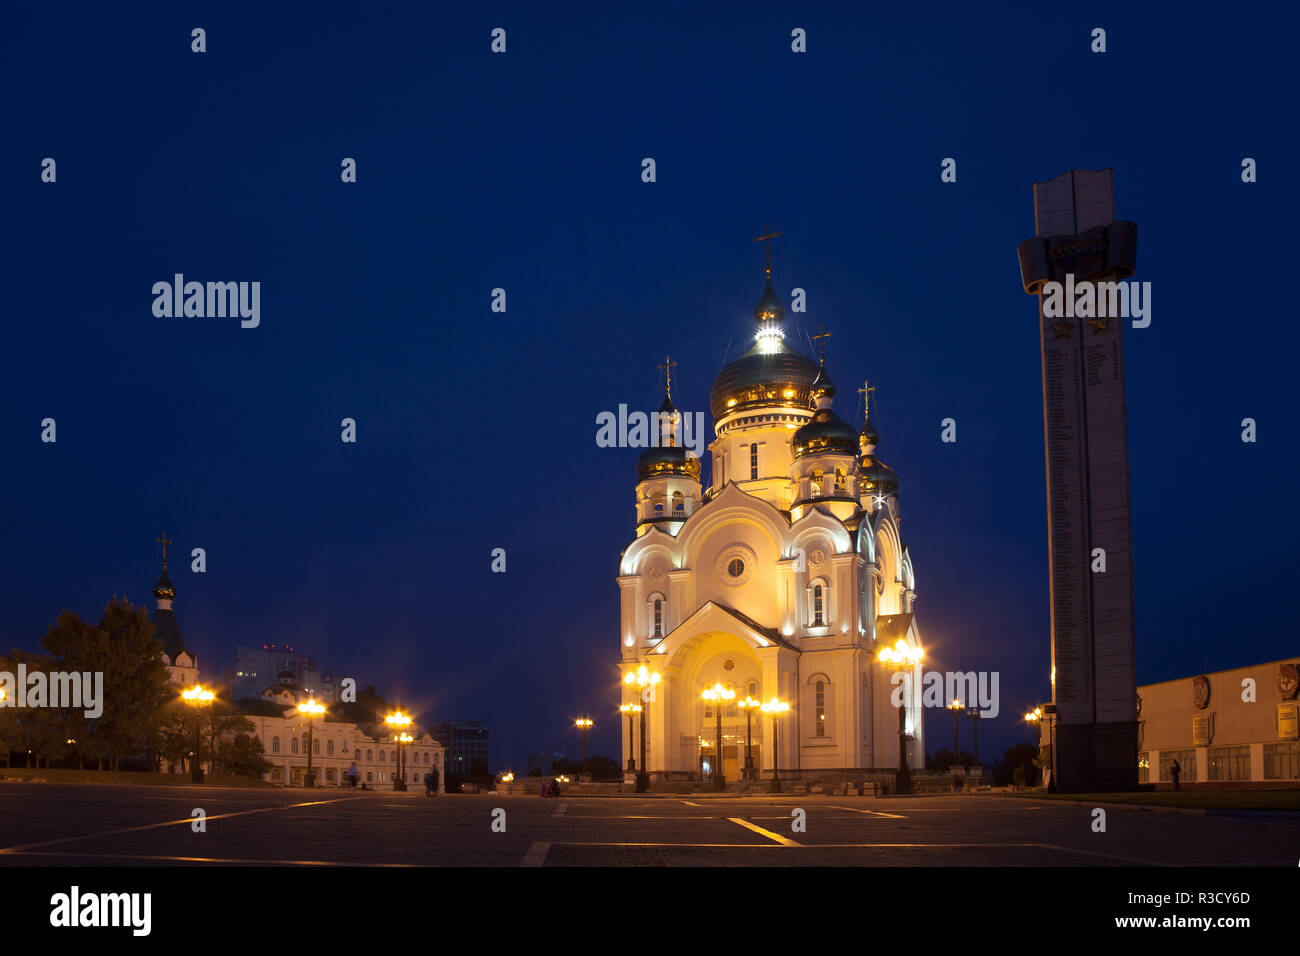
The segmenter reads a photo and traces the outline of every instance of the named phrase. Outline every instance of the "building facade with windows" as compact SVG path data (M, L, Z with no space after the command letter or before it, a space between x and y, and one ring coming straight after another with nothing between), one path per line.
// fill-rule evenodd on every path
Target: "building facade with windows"
M292 675L295 683L312 693L318 701L331 702L338 700L338 688L332 675L322 674L312 656L296 652L289 645L272 643L256 648L237 646L232 697L237 699L259 698L266 688L276 683L280 674L287 671Z
M1300 787L1300 670L1296 661L1281 660L1138 687L1139 753L1139 782L1156 784L1161 789L1172 787L1171 767L1176 759L1181 767L1180 786L1197 788L1270 787Z
M636 536L619 558L621 664L625 704L641 703L645 720L645 767L641 768L640 718L623 737L624 766L647 770L652 778L697 779L721 772L729 782L741 778L748 730L743 698L786 701L791 709L776 724L760 711L749 711L755 776L769 776L775 763L783 776L894 771L899 763L899 711L893 699L894 670L878 660L879 649L899 643L920 649L912 559L900 536L899 477L876 456L877 438L866 384L844 404L863 416L858 429L834 413L837 391L824 361L809 360L783 342L784 307L773 288L769 260L766 286L757 305L754 347L724 368L712 386L711 482L701 485L701 461L684 448L681 415L672 402L672 363L665 360L666 382L659 414L650 416L653 444L638 459L635 492ZM909 765L920 770L924 760L920 664L916 664L907 698L900 692ZM716 755L716 712L701 693L719 683L736 695L722 706L723 752ZM643 690L633 683L642 670L659 681Z
M440 744L444 750L448 772L456 778L485 777L490 776L490 729L479 721L453 721L431 724L430 733Z
M297 704L311 696L287 679L264 692L262 698L238 700L235 705L254 726L252 733L262 744L265 759L272 767L262 779L286 786L305 786L307 770L307 753L310 739L312 768L318 787L341 787L347 784L345 776L350 765L355 762L360 773L360 782L372 789L391 790L398 775L398 744L380 728L360 727L356 723L335 718L329 712L315 719L309 735L306 717L297 710ZM442 746L426 732L402 747L403 775L409 789L424 789L424 774L436 770L439 792L445 792L446 777Z

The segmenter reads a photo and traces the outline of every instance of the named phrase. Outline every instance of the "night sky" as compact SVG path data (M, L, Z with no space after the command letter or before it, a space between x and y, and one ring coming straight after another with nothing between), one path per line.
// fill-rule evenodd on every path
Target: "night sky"
M112 594L151 604L161 531L173 537L177 619L208 680L233 668L235 645L282 641L433 720L485 720L493 730L493 766L521 768L529 751L581 749L573 716L595 717L592 753L617 753L618 554L634 537L635 450L596 447L598 412L658 407L662 355L678 360L677 407L704 411L713 377L749 346L764 261L752 238L773 222L776 289L806 288L809 311L786 319L789 343L826 324L838 414L860 424L855 385L872 379L881 456L901 477L902 530L917 569L919 622L934 667L1001 672L1002 715L980 731L985 760L1029 736L1020 715L1049 694L1049 621L1041 385L1035 302L1022 290L1015 246L1034 231L1031 184L1073 169L1115 168L1117 216L1139 223L1138 279L1152 282L1152 326L1125 330L1140 683L1294 655L1296 312L1294 293L1294 14L1148 5L860 5L841 13L790 4L631 5L619 12L531 4L477 11L423 3L384 13L360 3L298 7L172 3L116 9L27 5L8 11L0 46L5 108L0 197L5 239L0 394L0 645L34 649L62 607L96 618ZM261 321L154 317L152 285L177 273L198 281L261 281ZM952 745L947 713L928 714L929 750ZM1094 26L1106 27L1108 53L1088 51ZM191 548L206 548L207 573L188 571ZM507 54L490 53L492 28L507 29ZM342 158L357 159L358 183L340 182ZM940 183L942 158L957 159L958 182ZM809 53L790 52L792 28L806 29ZM507 549L507 574L489 572L494 547ZM1258 160L1258 183L1241 182L1242 158ZM357 420L358 443L340 442L342 418ZM1257 419L1258 443L1240 441L1242 418ZM194 26L207 29L207 53L189 51ZM940 443L944 417L957 419L957 444ZM57 183L40 182L42 158L57 160ZM657 183L641 182L642 158L657 160ZM57 444L40 442L45 417L57 420ZM507 289L507 313L489 310L495 287Z

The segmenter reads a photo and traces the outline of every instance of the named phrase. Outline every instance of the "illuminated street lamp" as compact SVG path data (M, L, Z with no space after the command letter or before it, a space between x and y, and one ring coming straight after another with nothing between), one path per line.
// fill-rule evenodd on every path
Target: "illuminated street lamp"
M181 695L184 700L195 708L195 752L192 767L192 783L203 783L203 771L201 765L201 709L203 705L211 703L215 696L213 692L205 689L197 683L193 688L183 691Z
M582 768L585 773L587 767L587 758L588 730L595 724L592 720L586 717L575 719L575 725L582 730L583 736L583 759Z
M967 716L971 720L972 724L974 759L976 766L980 765L980 761L978 749L978 728L981 717L981 708L977 705L967 708Z
M305 784L307 788L314 788L314 773L312 767L312 756L314 744L314 717L324 713L326 708L311 698L309 699L298 704L297 710L306 717L308 728L307 757L307 772Z
M1047 722L1049 737L1049 770L1048 793L1057 793L1057 787L1055 735L1055 707L1051 704L1047 705L1040 706L1025 715L1025 720L1037 727L1041 727L1043 720ZM1041 731L1038 735L1040 751L1041 751Z
M880 662L899 674L904 674L908 669L916 666L924 657L923 651L908 644L905 639L900 638L893 647L884 647L878 653L877 657ZM900 700L899 711L899 766L896 776L896 793L910 793L912 788L911 777L906 755L905 701Z
M954 714L954 761L959 763L959 718L964 706L959 700L954 699L948 707Z
M734 699L736 695L734 691L725 687L719 682L711 688L706 688L701 695L703 700L713 705L716 713L716 737L717 745L713 770L714 784L714 789L720 791L725 790L725 777L719 765L723 761L722 744L722 712L725 701Z
M511 785L514 779L514 774L511 772L503 772L500 776L500 781L506 785L508 796L511 792Z
M747 695L743 700L737 701L737 707L744 710L746 718L746 752L744 768L741 775L746 779L753 779L756 775L752 754L752 713L754 709L762 706L761 702Z
M760 710L772 717L773 737L772 747L773 777L771 792L776 793L781 792L779 777L778 721L790 711L790 704L775 697L767 702L760 705Z
M629 687L637 687L642 705L640 720L640 771L637 776L636 793L649 791L649 776L646 764L646 723L645 706L648 702L648 693L661 681L661 674L649 672L645 665L640 665L637 670L626 675L623 682Z
M634 734L633 713L642 713L642 706L638 703L626 703L619 706L620 712L627 715L629 730L629 744L627 770L632 772L636 772L636 763L634 755Z
M394 779L393 790L398 791L405 791L407 788L402 760L402 750L403 736L408 743L411 739L407 734L398 733L411 725L413 719L399 710L386 716L384 721L387 726L394 731L392 736L397 745L397 774Z

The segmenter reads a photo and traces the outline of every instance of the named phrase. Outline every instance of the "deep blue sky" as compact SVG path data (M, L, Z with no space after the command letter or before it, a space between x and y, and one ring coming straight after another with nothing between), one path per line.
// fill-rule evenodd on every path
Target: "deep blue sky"
M178 620L208 675L231 668L235 644L282 640L438 719L484 719L494 730L494 764L522 766L526 752L577 745L570 718L586 709L597 719L592 752L616 751L617 555L632 537L635 450L597 449L594 418L603 409L655 407L662 354L677 358L679 407L704 410L713 376L748 344L763 260L752 240L767 219L785 233L776 246L776 287L808 289L810 311L787 322L790 339L825 322L840 415L854 422L854 380L876 382L881 455L902 477L903 534L916 562L921 625L936 665L1002 672L1003 717L982 729L985 758L1028 736L1018 715L1049 692L1045 495L1036 306L1020 287L1015 245L1033 232L1031 184L1073 168L1115 168L1118 215L1140 224L1138 276L1153 283L1153 325L1126 334L1140 681L1149 682L1293 655L1295 550L1293 398L1295 380L1293 14L1134 5L854 5L840 12L794 4L668 5L582 12L537 4L479 12L422 3L386 13L358 3L278 9L168 3L128 9L23 7L8 12L0 48L4 101L0 468L0 645L34 648L62 606L94 617L113 593L151 602L160 531L209 555L204 576L173 562ZM263 323L153 317L151 285L178 272L197 280L261 280ZM946 714L930 716L930 750L950 743ZM1088 52L1092 27L1107 28L1109 53ZM508 549L508 573L489 573L491 548ZM340 183L342 157L357 158L359 183ZM359 421L359 443L339 442L343 417ZM1259 161L1259 183L1240 182L1242 157ZM808 54L789 52L794 26L808 30ZM489 32L508 30L508 53L491 55ZM207 29L208 53L189 52L193 26ZM939 162L957 158L958 183L941 184ZM941 444L939 421L957 419L958 443ZM58 444L40 443L42 418L57 419ZM39 182L43 157L57 159L57 184ZM640 182L644 156L658 160L658 183ZM1258 420L1258 444L1238 438L1245 416ZM496 286L508 290L507 314L488 310Z

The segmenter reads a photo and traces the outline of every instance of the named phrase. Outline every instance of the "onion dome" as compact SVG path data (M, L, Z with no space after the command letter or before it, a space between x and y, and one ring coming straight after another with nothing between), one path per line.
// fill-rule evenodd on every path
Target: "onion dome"
M870 449L879 443L879 435L869 417L865 421L863 426L859 434L860 444L864 454L870 454Z
M714 383L710 395L710 408L715 421L737 412L764 407L807 407L810 400L810 387L819 372L819 366L784 343L780 326L785 314L784 307L774 290L769 277L754 313L758 327L755 344L749 351L723 368Z
M864 493L868 493L874 496L897 496L899 489L899 480L897 474L873 454L862 456L860 468L860 487Z
M810 387L810 399L816 404L820 398L833 399L836 392L835 385L827 373L824 365L819 367L817 375Z
M158 580L153 589L153 595L156 599L172 601L175 597L175 590L164 565L164 567Z
M795 459L811 455L834 454L853 456L858 453L859 437L854 428L836 415L826 402L826 407L820 408L809 422L795 431L792 440Z
M666 387L664 397L659 409L659 416L652 426L659 435L659 446L648 448L639 456L637 466L638 482L657 477L682 476L698 481L701 469L701 459L689 455L676 437L676 429L680 424L680 416L671 399L669 388Z

